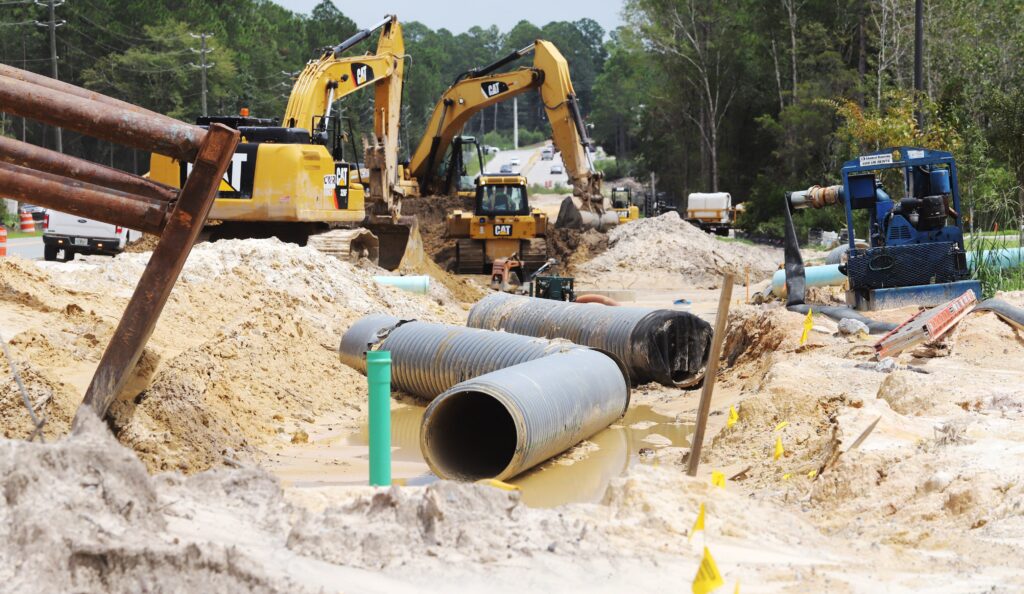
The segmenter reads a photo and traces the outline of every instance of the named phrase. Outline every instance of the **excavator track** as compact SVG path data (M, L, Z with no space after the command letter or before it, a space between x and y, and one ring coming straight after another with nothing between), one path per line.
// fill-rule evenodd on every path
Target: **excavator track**
M456 272L460 274L484 274L488 272L485 269L485 248L483 242L471 239L458 239L456 242Z
M547 262L548 256L548 250L545 238L535 238L521 241L520 256L526 270L527 274L531 274Z
M377 237L367 229L356 228L354 229L336 229L310 236L307 245L316 249L321 252L344 261L355 263L361 258L367 258L376 264L379 260L379 242Z

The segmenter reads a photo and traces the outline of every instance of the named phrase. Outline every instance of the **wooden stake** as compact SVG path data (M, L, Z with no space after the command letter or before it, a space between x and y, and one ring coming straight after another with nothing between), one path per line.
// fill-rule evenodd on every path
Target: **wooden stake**
M745 303L750 304L750 269L748 264L745 269L745 274L746 296Z
M688 476L696 476L698 468L707 421L709 415L713 391L723 344L733 285L733 276L730 272L724 275L716 317L714 333L696 420L696 425L688 461Z

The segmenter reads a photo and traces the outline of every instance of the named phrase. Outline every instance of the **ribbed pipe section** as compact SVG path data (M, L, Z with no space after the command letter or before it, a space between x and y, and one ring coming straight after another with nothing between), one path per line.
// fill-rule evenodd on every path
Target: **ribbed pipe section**
M605 428L624 414L629 402L628 382L613 359L595 350L575 348L492 372L457 384L433 400L425 412L420 433L420 447L426 461L434 473L441 478L471 481L485 478L508 479L565 450Z
M518 296L505 293L492 293L477 303L470 312L467 325L475 328L498 330L535 337L560 338L612 354L624 363L635 383L654 381L671 386L686 386L696 383L702 376L709 352L712 330L710 324L686 311L633 307L611 307L595 303L581 304Z
M342 337L340 352L342 362L365 374L365 352L369 344L376 342L382 331L391 331L374 349L390 351L392 360L392 384L395 389L424 398L433 398L460 382L505 368L560 352L585 349L564 340L548 340L501 332L495 332L451 325L412 321L399 324L399 319L391 316L376 314L359 319Z
M415 321L403 322L392 316L377 314L361 318L341 337L340 356L344 363L366 374L365 353L370 347L391 352L393 388L407 393L434 400L425 412L420 431L420 447L425 460L439 477L454 479L509 478L572 446L604 428L623 415L629 403L630 387L628 370L614 356L562 340L548 340L507 333Z

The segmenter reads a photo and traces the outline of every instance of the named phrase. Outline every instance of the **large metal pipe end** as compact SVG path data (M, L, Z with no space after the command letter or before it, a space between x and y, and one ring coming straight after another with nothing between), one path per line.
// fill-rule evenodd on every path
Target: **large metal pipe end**
M614 360L595 350L575 349L502 369L457 384L433 400L425 412L420 431L421 451L429 467L440 478L471 481L487 478L508 479L564 451L605 428L623 415L629 405L629 384Z
M365 354L371 344L379 343L383 333L394 327L400 322L399 318L384 314L372 314L363 317L354 323L342 336L339 348L339 356L342 363L366 375L366 365Z

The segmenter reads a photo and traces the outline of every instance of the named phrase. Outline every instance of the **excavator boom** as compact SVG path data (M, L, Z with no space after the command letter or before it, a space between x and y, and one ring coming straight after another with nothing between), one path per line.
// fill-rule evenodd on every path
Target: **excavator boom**
M568 63L556 47L548 41L538 40L533 44L511 53L487 66L464 73L441 97L434 109L425 134L411 160L410 173L419 181L424 194L438 191L443 180L438 179L437 170L446 151L471 117L485 108L532 89L539 89L551 127L553 144L560 151L575 195L581 198L588 210L603 212L599 173L595 169L589 155L590 140L585 128L569 73ZM529 53L535 56L532 67L496 74L491 73Z

